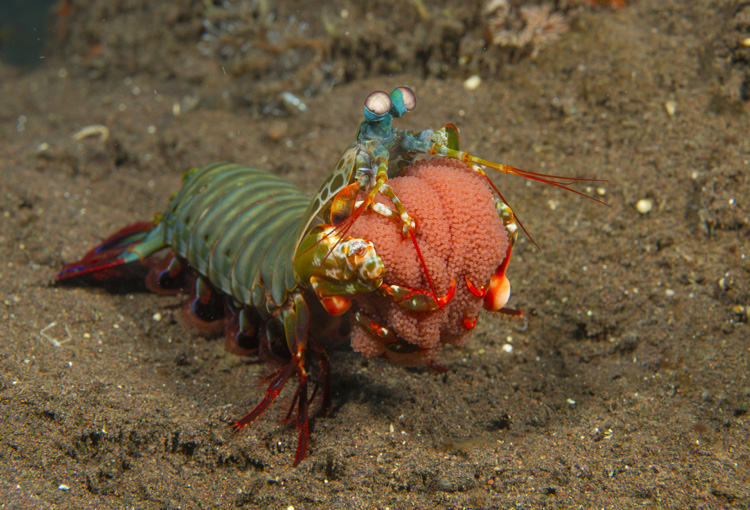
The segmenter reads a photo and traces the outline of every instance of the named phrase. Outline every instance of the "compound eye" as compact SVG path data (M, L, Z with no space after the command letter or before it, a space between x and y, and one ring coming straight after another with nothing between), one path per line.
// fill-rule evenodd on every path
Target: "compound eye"
M375 91L368 95L365 101L365 108L374 115L381 116L386 114L390 111L392 104L391 99L387 93L382 91Z
M404 105L407 111L413 111L416 106L416 96L414 92L410 88L406 87L398 87L402 94Z

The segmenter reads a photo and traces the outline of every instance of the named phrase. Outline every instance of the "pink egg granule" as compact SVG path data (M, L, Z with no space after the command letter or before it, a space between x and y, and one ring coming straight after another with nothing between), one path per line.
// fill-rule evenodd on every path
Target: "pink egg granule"
M485 179L457 160L436 158L416 162L403 170L398 177L387 181L408 212L417 222L416 239L437 295L444 296L449 292L452 279L456 285L455 297L441 309L431 312L413 312L404 310L389 297L377 292L358 297L356 303L359 311L380 325L389 328L400 340L398 347L381 341L353 321L352 342L353 349L366 356L382 356L399 364L412 365L432 362L445 344L462 345L471 331L464 323L476 321L484 300L471 293L466 283L466 277L478 288L485 286L506 255L509 239L494 203L493 194ZM400 224L369 209L354 224L348 234L372 241L386 268L385 283L430 292L430 286L411 239L402 237ZM386 197L378 196L378 201L393 209L392 204Z

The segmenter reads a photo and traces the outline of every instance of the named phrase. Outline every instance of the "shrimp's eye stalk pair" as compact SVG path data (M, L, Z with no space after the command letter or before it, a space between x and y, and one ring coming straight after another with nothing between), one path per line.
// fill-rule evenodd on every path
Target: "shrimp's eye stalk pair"
M366 120L372 122L376 122L381 120L388 116L398 118L408 112L413 111L416 106L416 96L414 92L407 87L398 87L392 91L390 95L382 91L377 91L373 92L365 99L364 112Z

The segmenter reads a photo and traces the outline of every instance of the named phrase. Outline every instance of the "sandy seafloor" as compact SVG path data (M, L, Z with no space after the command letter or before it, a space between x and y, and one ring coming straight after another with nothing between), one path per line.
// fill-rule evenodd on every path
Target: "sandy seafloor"
M404 69L348 79L305 100L307 112L283 117L263 116L216 99L207 88L226 86L233 78L197 58L194 44L183 46L187 59L168 62L172 69L198 61L216 75L214 82L155 72L133 60L127 68L86 66L87 58L109 59L88 30L75 31L81 4L53 13L66 29L53 38L46 63L32 70L0 67L0 501L1 508L270 508L274 509L547 508L750 508L750 329L750 196L748 118L750 7L741 1L639 1L620 9L570 8L571 30L541 48L535 59L523 55L484 75L478 89L466 90L460 68L441 76ZM297 431L278 425L278 411L233 436L226 426L259 402L262 367L224 353L223 342L200 337L179 318L179 299L133 289L54 287L54 272L124 224L151 218L178 188L183 170L222 159L268 169L313 192L355 134L364 98L371 90L411 86L419 97L418 109L398 124L415 130L457 123L466 151L531 170L608 180L590 188L609 208L551 187L500 174L493 177L543 251L521 236L508 272L514 289L510 305L529 311L528 325L484 314L466 348L446 350L440 360L449 370L445 375L365 359L347 349L333 354L334 413L314 422L309 458L292 469ZM133 23L119 41L143 45L164 34ZM71 137L83 127L106 125L109 139ZM188 20L203 2L179 2L196 6L169 19ZM88 58L71 40L76 33L91 46ZM432 17L448 11L424 2ZM635 205L649 199L652 209L642 214ZM357 7L349 6L352 23L357 22Z

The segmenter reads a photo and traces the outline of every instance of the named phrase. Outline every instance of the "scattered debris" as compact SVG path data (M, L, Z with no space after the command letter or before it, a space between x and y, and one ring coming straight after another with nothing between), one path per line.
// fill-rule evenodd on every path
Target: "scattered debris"
M201 39L198 43L198 50L202 55L219 62L224 73L232 77L248 78L237 85L229 84L229 94L237 100L261 106L262 113L280 116L293 112L305 111L306 106L297 96L309 97L320 91L329 89L336 80L330 63L326 61L332 40L327 34L321 34L320 24L314 19L304 19L297 13L287 13L283 6L271 7L268 2L252 2L245 0L206 1ZM247 83L254 84L248 88Z
M525 5L517 9L509 5L508 0L491 0L485 8L485 14L492 15L489 23L492 44L503 47L513 47L529 51L531 60L536 59L542 46L556 39L569 30L569 25L565 14L561 11L552 11L551 5Z
M53 321L40 331L38 334L50 342L53 346L58 347L63 346L61 345L68 342L73 338L68 327L66 323L64 326L66 336L64 339L58 340L46 332L53 328L57 325L57 321Z
M95 136L99 137L101 142L105 142L109 136L109 130L106 126L99 124L90 125L83 128L74 134L73 135L73 140L79 141L89 137Z

